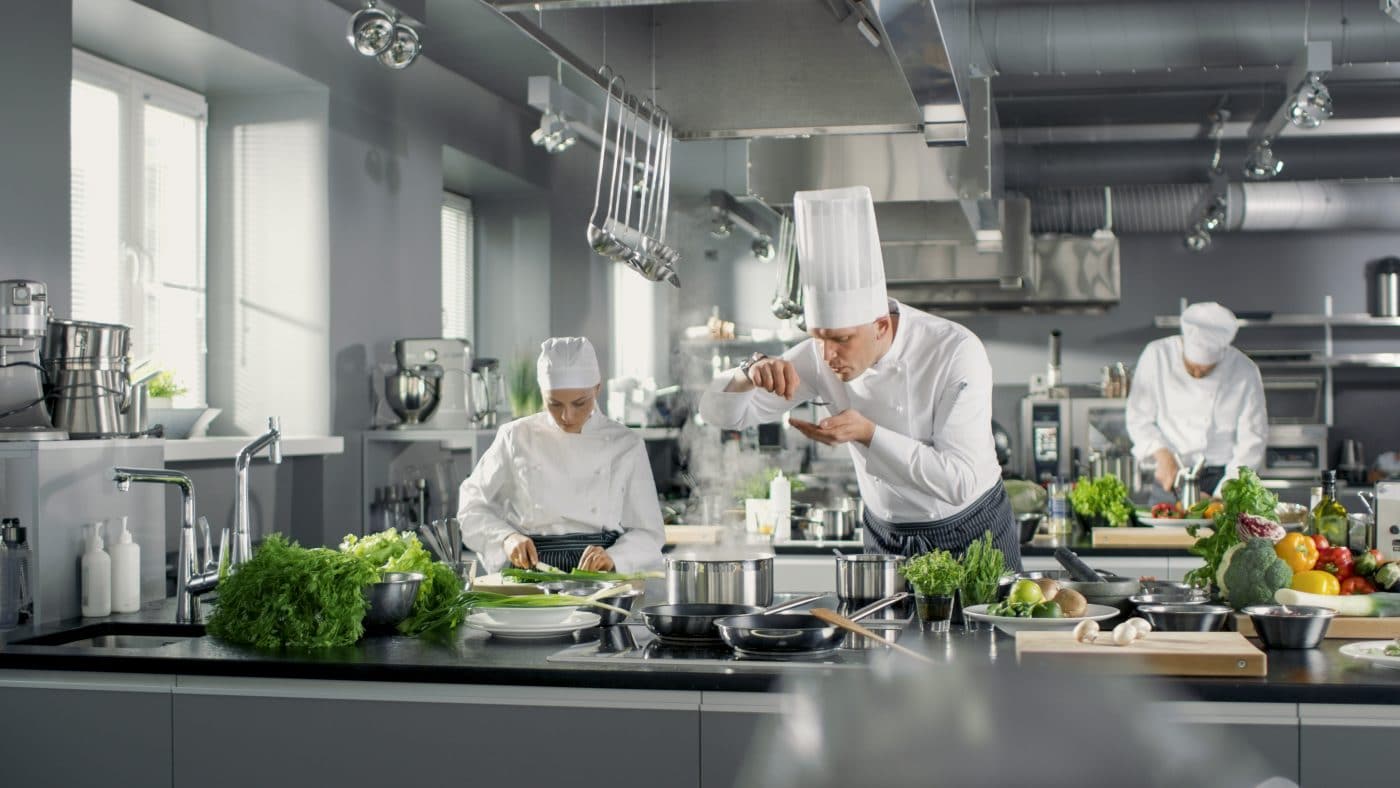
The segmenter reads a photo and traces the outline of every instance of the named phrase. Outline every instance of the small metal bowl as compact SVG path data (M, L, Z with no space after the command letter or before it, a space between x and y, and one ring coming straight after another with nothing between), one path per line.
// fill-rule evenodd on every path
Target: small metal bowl
M1325 608L1308 606L1257 605L1243 608L1243 612L1250 616L1259 639L1270 649L1307 649L1316 648L1324 637L1336 612Z
M1208 589L1178 581L1150 579L1145 579L1140 581L1142 589L1141 595L1178 595L1183 597L1193 595L1208 595Z
M1028 544L1034 539L1043 516L1041 513L1026 513L1017 516L1020 532L1020 544Z
M425 577L422 573L395 572L384 574L379 582L373 583L365 587L364 594L368 604L363 624L369 626L391 626L396 625L407 617L412 610L418 590Z
M1229 619L1233 611L1229 606L1206 604L1159 604L1157 605L1138 605L1138 612L1148 619L1154 629L1164 631L1187 631L1208 632L1219 631Z
M1189 590L1175 590L1158 593L1136 595L1129 598L1130 602L1136 606L1149 605L1193 605L1206 604L1209 600L1208 596L1203 590L1191 589Z
M560 580L537 584L545 594L563 594L585 597L609 588L617 584L600 581L575 580Z

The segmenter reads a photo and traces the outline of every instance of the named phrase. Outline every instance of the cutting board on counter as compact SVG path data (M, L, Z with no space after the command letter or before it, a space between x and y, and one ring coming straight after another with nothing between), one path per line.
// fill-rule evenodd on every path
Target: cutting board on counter
M1267 655L1236 632L1153 632L1127 646L1114 646L1111 641L1111 632L1103 631L1095 643L1078 643L1069 631L1021 631L1016 634L1016 654L1020 664L1031 666L1065 667L1089 672L1152 675L1264 677L1267 673Z
M1197 538L1188 534L1185 528L1166 526L1154 527L1100 527L1092 529L1092 543L1094 547L1139 547L1184 548L1193 545ZM1210 529L1202 529L1200 535L1205 536L1211 533Z
M1344 639L1371 640L1400 638L1400 617L1374 618L1369 617L1337 616L1332 619L1324 638L1331 639ZM1256 637L1256 632L1250 617L1244 614L1236 614L1237 630L1246 637Z
M717 525L664 525L666 543L676 545L719 544L726 526Z

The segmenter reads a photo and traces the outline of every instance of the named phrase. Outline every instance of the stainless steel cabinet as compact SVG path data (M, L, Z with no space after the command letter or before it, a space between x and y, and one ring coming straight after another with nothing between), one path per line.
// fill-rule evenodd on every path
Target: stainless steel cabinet
M1400 708L1392 706L1367 705L1319 704L1301 706L1300 711L1300 785L1304 788L1323 788L1347 785L1371 785L1395 782L1393 775L1385 776L1393 767L1393 752L1400 735Z
M700 710L700 788L731 788L736 785L770 724L774 723L783 703L783 696L775 693L704 692Z

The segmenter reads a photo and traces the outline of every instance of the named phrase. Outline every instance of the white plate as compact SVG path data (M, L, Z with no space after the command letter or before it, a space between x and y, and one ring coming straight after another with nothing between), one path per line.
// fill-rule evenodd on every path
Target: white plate
M564 623L550 627L518 626L505 625L490 618L485 611L479 611L468 616L465 623L468 627L487 632L493 636L508 639L546 639L555 638L581 630L597 626L601 619L596 613L576 611Z
M550 607L499 607L483 608L477 611L489 617L493 623L509 628L532 628L536 629L563 626L572 616L579 606L564 606Z
M1089 619L1100 621L1119 615L1121 611L1114 607L1104 605L1088 604L1085 616L1054 618L1027 618L990 615L986 612L990 605L982 604L963 609L963 615L974 620L987 622L995 624L997 628L1010 635L1022 630L1071 630L1080 622Z
M1215 522L1211 519L1197 518L1163 518L1138 516L1138 521L1144 525L1156 527L1179 527L1183 528L1194 525L1205 526L1213 526Z
M1348 643L1341 646L1339 650L1343 655L1369 662L1377 666L1394 669L1400 669L1400 657L1384 655L1385 646L1396 644L1394 640L1380 641L1379 640Z

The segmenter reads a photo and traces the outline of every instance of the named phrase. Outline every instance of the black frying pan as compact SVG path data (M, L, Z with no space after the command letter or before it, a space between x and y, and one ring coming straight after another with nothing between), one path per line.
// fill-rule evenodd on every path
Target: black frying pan
M768 608L747 605L692 603L646 606L640 612L646 626L663 642L674 645L715 645L723 642L714 625L718 619L729 617L764 614L774 614L811 603L828 595L814 594Z
M715 622L715 626L724 642L742 656L779 657L817 656L832 653L841 643L846 631L835 625L809 614L781 614L761 613L724 617ZM850 616L851 620L858 621L896 603L909 596L908 592L899 592L862 608Z

